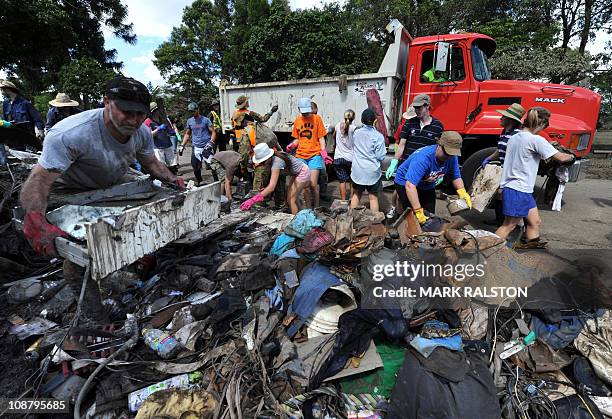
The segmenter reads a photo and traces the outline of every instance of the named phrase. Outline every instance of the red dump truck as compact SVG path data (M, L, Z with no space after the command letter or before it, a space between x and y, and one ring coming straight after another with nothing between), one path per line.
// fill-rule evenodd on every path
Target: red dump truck
M367 106L366 91L373 89L377 90L385 115L388 137L393 137L401 121L401 116L416 95L423 93L430 95L432 102L432 114L443 122L445 129L458 131L464 138L462 170L464 179L470 184L476 169L485 157L491 153L501 132L497 110L506 109L511 103L519 103L526 109L539 105L548 108L552 113L550 125L541 135L552 141L557 141L575 152L578 157L585 157L591 150L602 97L598 94L582 87L516 80L493 80L487 61L495 52L496 44L493 38L479 33L461 33L412 38L398 21L394 20L386 28L395 34L395 42L391 44L377 73L240 85L230 85L222 81L220 88L222 118L226 127L231 128L230 119L236 98L243 94L249 96L251 109L264 112L277 103L279 110L268 123L281 137L289 134L297 112L297 100L305 95L317 102L320 114L329 126L341 121L344 110L350 108L360 113ZM424 72L436 68L444 81L433 82L425 81ZM575 170L577 178L585 168L584 160Z

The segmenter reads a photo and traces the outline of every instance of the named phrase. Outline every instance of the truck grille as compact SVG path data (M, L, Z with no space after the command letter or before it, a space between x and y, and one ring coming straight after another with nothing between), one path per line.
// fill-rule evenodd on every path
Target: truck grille
M579 151L587 149L589 143L590 137L590 133L585 133L580 136L580 139L577 147L577 151Z

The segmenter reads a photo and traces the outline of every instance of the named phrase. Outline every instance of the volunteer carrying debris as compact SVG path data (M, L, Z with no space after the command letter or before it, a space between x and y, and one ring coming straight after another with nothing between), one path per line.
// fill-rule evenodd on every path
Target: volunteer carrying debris
M150 94L143 84L131 78L119 76L107 83L103 109L95 109L83 112L61 121L50 130L44 143L41 157L24 184L20 196L20 202L25 212L23 233L34 249L41 254L56 255L54 239L66 235L61 229L47 222L45 216L49 194L52 187L75 191L105 188L124 182L130 163L136 158L155 178L177 185L180 189L185 187L184 181L170 172L168 168L155 157L151 132L143 123L149 110ZM102 319L103 313L99 291L96 284L88 280L84 307L86 316L94 320ZM80 292L83 269L66 260L64 264L64 276L77 296Z
M514 103L505 110L497 110L502 116L500 119L500 124L503 128L503 130L498 141L497 150L483 160L482 167L484 167L491 162L495 161L499 161L503 166L505 158L507 145L509 138L519 132L522 126L522 119L525 113L525 110L520 104ZM504 217L502 211L501 196L498 196L495 201L495 212L496 218L495 223L498 227L502 225ZM490 222L484 222L488 224Z
M188 111L192 112L192 116L187 120L185 132L182 143L179 147L178 153L182 156L185 147L191 134L192 140L192 148L191 163L197 186L201 185L202 179L202 153L210 141L214 147L216 139L216 133L212 126L212 122L206 117L200 114L199 106L195 102L191 102L188 106Z
M263 190L259 192L253 197L247 200L240 206L241 210L246 211L250 209L254 204L261 202L268 196L274 192L277 187L282 173L288 177L287 197L292 214L296 214L299 210L298 203L298 197L311 180L310 171L307 165L302 161L285 152L272 150L266 143L260 143L254 147L253 165L266 165L270 166L271 174L269 183Z
M503 224L495 233L505 240L522 218L526 217L525 247L542 247L546 244L540 241L540 227L541 221L535 200L532 195L540 161L551 158L562 164L571 164L576 159L574 155L560 152L538 133L548 127L551 112L542 107L534 107L528 111L524 123L524 128L508 140L501 182L503 213L505 217Z
M424 210L435 215L436 196L435 189L448 172L452 177L452 182L460 198L464 199L470 208L472 207L471 199L464 186L459 167L458 158L461 154L462 136L453 130L443 132L437 145L426 146L415 151L399 168L395 177L395 188L398 194L399 200L404 209L412 208L420 224L425 224L428 218Z

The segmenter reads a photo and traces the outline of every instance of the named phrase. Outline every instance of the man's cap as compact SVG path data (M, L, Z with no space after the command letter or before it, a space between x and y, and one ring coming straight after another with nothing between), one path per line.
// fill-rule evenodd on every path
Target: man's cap
M517 103L513 103L505 110L497 110L497 112L504 116L522 123L522 119L526 111L521 105Z
M236 100L236 108L241 109L243 109L247 107L247 103L249 99L247 96L243 95L240 95Z
M413 106L409 106L406 110L402 115L402 118L406 120L414 118L417 116L415 110Z
M418 107L426 105L430 105L431 100L429 95L425 94L418 94L414 99L411 105L410 106L414 107Z
M79 105L78 101L71 100L71 99L68 94L64 93L57 93L57 94L54 100L49 101L49 105L56 107L75 107Z
M197 103L193 102L190 102L188 105L188 111L193 112L197 110L198 108L198 107Z
M312 108L311 99L307 97L303 97L299 99L298 104L298 108L301 114L302 113L310 113L312 112Z
M462 137L458 132L454 131L444 131L438 141L438 144L443 147L444 151L449 155L454 156L461 156Z
M158 105L155 101L151 102L149 106L150 110L150 112L152 112L156 110L157 108L158 110Z
M11 82L7 80L0 80L0 88L6 88L14 90L15 92L19 92L19 90L14 83Z
M366 108L362 113L361 118L361 122L366 125L373 125L373 124L376 119L376 114L374 110L370 108Z
M105 95L116 104L119 109L123 111L130 111L148 113L151 100L151 96L148 90L144 84L132 78L121 76L117 76L109 81L106 86Z

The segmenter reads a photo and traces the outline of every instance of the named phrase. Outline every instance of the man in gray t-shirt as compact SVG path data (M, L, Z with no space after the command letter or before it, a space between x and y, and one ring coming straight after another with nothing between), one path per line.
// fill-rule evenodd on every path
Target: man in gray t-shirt
M144 84L130 78L118 76L107 83L104 99L104 108L84 112L64 119L50 130L44 143L42 155L22 188L20 202L26 214L23 221L23 234L39 254L56 255L54 242L57 237L66 236L62 230L48 222L45 217L49 192L56 181L76 190L104 188L120 183L127 172L129 165L135 158L156 178L176 185L184 190L184 181L171 173L167 167L154 157L151 133L148 128L142 125L148 113L151 96ZM99 319L102 312L99 291L93 281L88 281L84 306L88 309L90 318ZM78 296L83 272L75 265L65 260L64 267L64 277Z

